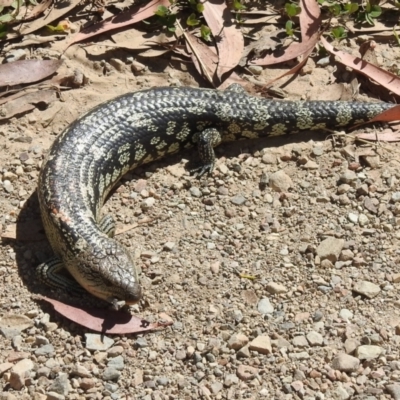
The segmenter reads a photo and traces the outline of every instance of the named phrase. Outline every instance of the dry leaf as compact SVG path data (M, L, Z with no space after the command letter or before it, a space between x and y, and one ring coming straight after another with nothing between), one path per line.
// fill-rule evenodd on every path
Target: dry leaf
M158 7L162 5L168 7L170 4L169 0L152 0L151 2L141 7L134 7L118 14L118 15L95 24L75 35L65 48L67 48L73 44L87 39L104 33L113 30L134 24L150 17L153 16Z
M14 116L21 115L34 109L38 105L44 105L48 106L52 102L54 102L57 98L57 94L55 90L40 90L32 93L26 94L4 104L0 108L0 122L5 121Z
M126 312L86 307L80 308L60 302L56 300L43 296L38 295L37 298L45 301L53 305L54 309L63 316L76 323L92 330L106 334L122 334L137 333L161 329L166 327L172 325L173 321L151 323L139 317L134 316Z
M9 39L20 36L24 36L37 30L47 25L51 25L55 21L59 19L65 15L71 10L75 8L82 0L69 0L68 2L64 2L58 7L52 7L49 13L31 21L20 24L17 27L13 28L13 32L7 35L6 39Z
M268 50L273 51L278 47L282 46L284 37L286 39L286 34L284 30L277 30L277 31L264 34L257 40L251 43L245 47L239 65L244 66L248 63L248 58L254 58L258 59L262 57L264 52ZM283 34L284 36L282 39L278 36Z
M225 2L215 3L208 1L204 3L204 8L203 15L216 40L216 45L218 49L218 67L215 73L220 81L224 74L237 66L241 59L244 46L244 41L242 33L234 21L234 17Z
M325 40L325 38L321 37L321 41L327 51L335 55L337 61L351 68L372 79L392 92L400 96L400 78L396 75L393 74L367 62L358 57L353 56L350 54L339 50L335 50L333 46Z
M0 87L31 83L39 81L55 73L62 63L62 60L20 60L11 63L1 64L0 67Z

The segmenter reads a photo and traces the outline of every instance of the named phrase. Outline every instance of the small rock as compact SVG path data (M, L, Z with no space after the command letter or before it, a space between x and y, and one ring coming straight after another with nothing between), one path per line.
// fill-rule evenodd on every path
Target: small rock
M44 355L47 356L52 357L54 354L54 347L52 344L48 344L42 346L36 350L35 351L35 355L38 356Z
M258 374L258 370L257 368L241 364L237 369L237 376L243 381L248 381L252 379Z
M34 367L34 363L29 359L23 359L16 364L12 367L10 376L9 381L10 386L15 390L20 390L25 384L25 380L29 378L31 372Z
M107 381L114 381L118 380L121 374L118 370L112 367L106 367L104 371L103 372L103 379Z
M350 310L346 309L341 309L339 313L340 318L347 322L351 320L353 318L353 314Z
M341 353L335 357L332 362L332 368L336 370L338 370L342 372L355 372L358 368L360 364L360 360L359 359L344 353Z
M274 308L272 304L270 302L268 298L263 298L258 302L257 309L261 314L272 314L274 310Z
M388 393L392 396L394 400L400 400L400 385L398 384L389 384L391 385L386 385L386 389Z
M124 349L122 346L114 346L107 350L107 355L112 358L121 355L123 353Z
M272 349L270 337L265 335L266 336L259 336L254 339L249 345L249 349L253 351L256 351L261 354L268 354L272 353Z
M274 282L269 282L266 287L266 289L269 293L274 294L278 294L285 293L287 292L287 288L284 286Z
M200 198L202 195L202 193L198 187L197 187L194 186L189 189L190 193L193 197Z
M212 383L210 387L211 391L214 395L218 394L223 388L223 386L221 382L217 381L213 383Z
M291 188L293 184L291 178L283 171L281 170L271 174L269 181L269 186L274 190L278 192L285 192L289 190L289 188Z
M323 336L317 332L313 331L312 331L308 333L306 337L311 346L321 346L323 343Z
M329 237L321 242L319 246L317 247L316 251L321 260L327 259L333 263L337 261L339 257L345 243L344 239L338 239L333 237Z
M116 369L117 370L123 370L124 368L124 359L121 355L111 359L107 364L108 367L112 367Z
M293 346L302 348L309 347L309 344L306 337L302 335L297 335L299 336L295 336L292 340L292 344Z
M249 341L248 337L246 335L242 334L234 334L236 335L232 335L229 340L228 343L229 348L231 348L235 350L237 350L247 345Z
M382 347L374 345L362 345L357 348L355 353L356 357L360 360L366 360L378 358L383 352L384 350Z
M46 400L65 400L65 396L56 392L48 392L46 398Z
M243 196L239 194L231 198L230 200L232 204L239 206L243 205L246 201L247 199Z
M367 216L364 214L362 212L359 216L358 221L359 225L362 227L366 226L369 222L369 220Z
M175 242L167 242L163 245L163 249L167 251L171 251L175 248L176 244Z
M355 172L353 171L347 170L339 177L340 181L346 183L351 184L351 183L356 181L357 180L357 176Z
M379 286L373 283L366 281L355 282L353 289L355 292L367 297L367 298L371 299L375 297L379 294L381 290Z
M394 192L393 194L392 192L391 201L395 203L400 202L400 192Z
M224 380L224 386L229 387L238 383L239 381L238 377L236 375L232 374L227 374Z
M345 350L347 354L352 354L357 348L360 344L358 340L350 338L351 339L346 339L345 343L344 344Z
M79 387L85 391L86 391L93 388L94 387L96 383L94 379L88 378L83 378L80 382Z
M277 158L274 154L270 153L265 153L262 157L262 162L265 164L276 164L277 162Z
M88 369L83 366L79 364L78 364L76 365L75 365L71 372L71 375L74 376L78 376L83 378L87 377L87 378L91 377L91 374L88 370Z
M64 396L68 395L71 389L71 387L68 379L68 375L65 373L60 373L58 377L54 379L54 380L50 386L47 390L52 391L50 392L55 392Z
M348 212L348 217L349 221L353 223L353 224L357 224L358 222L358 218L359 218L358 214L357 214L350 212L349 214Z
M109 349L114 343L114 340L104 335L86 333L85 336L86 344L85 346L87 350L94 351L98 350L100 351Z

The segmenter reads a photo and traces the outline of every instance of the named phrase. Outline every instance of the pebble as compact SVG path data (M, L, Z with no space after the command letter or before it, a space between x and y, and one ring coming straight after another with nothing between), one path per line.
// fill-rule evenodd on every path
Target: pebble
M269 293L274 294L280 294L285 293L288 291L286 287L277 283L274 282L270 282L266 285L266 289Z
M285 192L289 190L292 187L293 183L291 179L284 171L280 170L270 175L269 182L269 186L274 190L277 192Z
M112 358L118 356L122 354L124 350L122 346L114 346L107 350L107 355Z
M118 380L121 374L121 372L116 369L112 367L106 367L102 375L103 379L107 381L114 381Z
M86 333L85 336L85 348L89 350L90 351L96 351L96 350L100 351L109 349L114 343L114 340L104 335Z
M357 180L357 176L355 172L350 170L346 170L345 172L340 175L340 181L346 183L350 184L356 181Z
M357 348L355 352L356 357L360 360L366 360L378 358L384 351L382 347L374 345L362 345L358 347Z
M339 313L340 318L347 322L353 319L353 314L350 310L346 309L341 309Z
M109 361L107 364L108 367L112 367L116 369L117 370L123 370L124 366L124 359L121 355L116 357L115 357L110 360Z
M242 195L237 195L233 197L230 200L232 204L239 206L243 205L246 201L247 199Z
M274 308L272 304L270 302L268 298L263 298L258 302L257 309L261 314L271 314L274 312Z
M224 380L224 386L229 388L230 387L233 385L236 385L239 381L238 377L236 375L232 374L227 374Z
M261 354L268 354L272 353L272 349L270 337L265 335L263 335L255 338L249 345L249 349L252 351L256 351Z
M375 297L379 294L381 290L379 286L373 283L366 281L360 281L355 283L353 289L355 292L367 297L367 298L371 299Z
M292 342L293 346L302 348L309 347L309 343L306 337L302 335L296 335L292 340Z
M246 335L242 334L234 334L229 338L228 343L229 348L236 350L238 350L243 347L247 345L249 341L249 339Z
M221 382L217 381L213 383L212 383L210 387L211 391L214 395L217 395L223 388L223 384Z
M35 351L35 355L38 356L44 355L52 357L54 354L54 347L52 344L48 344L40 347L36 350Z
M392 396L394 400L400 400L400 385L398 384L388 384L390 385L386 385L386 389L388 393Z
M323 343L323 336L319 333L314 331L310 331L306 336L307 340L311 346L321 346Z
M146 339L142 337L138 337L136 340L136 343L135 343L137 347L142 348L148 347L148 344Z
M391 197L391 201L395 203L400 202L400 192L395 192L393 193L392 193Z
M194 197L199 198L202 196L202 193L198 187L191 187L189 190L191 195Z
M163 245L163 249L167 251L171 251L175 248L176 244L175 242L167 242Z
M254 378L258 373L259 372L257 368L251 366L240 364L242 365L239 365L236 372L239 379L243 381L248 381Z
M9 383L11 387L15 390L21 390L25 385L26 379L30 378L30 374L34 367L34 363L29 359L25 359L20 361L12 367L11 372L9 379Z
M331 365L334 370L338 370L342 372L346 372L349 373L357 371L358 368L360 364L360 360L357 358L350 355L343 353L341 353L335 357L332 361Z
M73 376L86 377L88 378L91 377L91 374L85 366L78 364L74 366L71 372L72 377Z
M47 390L52 391L50 392L55 392L64 396L68 395L71 389L71 387L68 378L68 374L64 373L60 373L58 377L56 377Z
M333 263L338 260L341 252L345 243L344 239L338 239L333 237L329 237L322 241L319 245L316 250L318 257L322 260L327 259Z
M348 213L348 217L349 221L353 223L353 224L357 224L358 222L359 217L358 214L352 213L350 213L352 212Z

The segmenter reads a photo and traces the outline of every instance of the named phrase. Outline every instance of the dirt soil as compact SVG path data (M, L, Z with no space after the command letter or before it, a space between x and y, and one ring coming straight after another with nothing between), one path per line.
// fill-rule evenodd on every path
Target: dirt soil
M79 70L89 81L82 87L62 93L62 98L46 109L38 109L2 124L0 217L3 230L0 266L2 289L0 295L0 399L316 399L400 399L400 174L399 169L400 149L397 143L355 143L354 138L322 132L224 145L216 150L218 159L215 173L198 181L183 168L196 155L190 151L132 171L121 182L103 209L115 217L120 232L116 238L130 248L140 269L145 301L129 310L152 321L173 319L172 327L145 335L101 336L66 320L45 303L33 299L37 293L67 300L68 296L42 286L33 275L41 257L51 256L51 250L43 232L35 193L40 165L55 136L86 110L119 94L160 85L205 86L191 65L171 62L168 56L140 60L147 69L136 77L131 70L132 57L127 51L115 50L91 57L93 48L72 47L62 57L66 70ZM315 57L309 61L301 73L283 86L288 99L341 99L361 82L359 101L383 97L380 90L364 79L352 84L353 74L331 62L316 63L323 57ZM389 69L400 57L399 49L380 42L375 50L381 66ZM29 57L58 58L57 52L38 48ZM270 68L257 77L262 83L282 71ZM356 55L357 44L350 40L345 46ZM383 127L372 127L378 134Z

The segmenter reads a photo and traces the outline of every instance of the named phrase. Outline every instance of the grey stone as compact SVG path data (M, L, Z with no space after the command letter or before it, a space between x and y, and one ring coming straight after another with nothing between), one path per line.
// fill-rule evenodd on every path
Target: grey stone
M118 380L121 374L118 370L112 367L106 367L104 371L103 372L103 379L107 381L113 381Z
M257 310L262 314L272 314L274 310L274 308L272 304L270 302L268 298L264 298L260 300L257 306Z
M60 373L58 377L54 379L54 380L48 389L49 391L54 392L55 392L64 396L68 395L71 389L71 387L68 379L68 375L65 373Z
M221 382L217 381L210 385L211 392L215 395L219 393L223 388L223 384Z
M346 183L350 184L356 181L357 180L357 176L355 172L350 170L346 170L340 177L340 181Z
M108 349L114 344L114 340L104 335L87 333L85 335L86 343L85 348L91 351L97 351L95 350L103 351Z
M35 355L38 356L45 355L50 357L54 355L54 347L52 344L48 344L42 346L36 350L35 351Z
M124 359L121 355L110 359L110 360L107 364L108 367L112 367L116 369L117 370L123 370L124 366Z
M229 387L233 386L231 385L236 385L239 381L238 377L236 375L232 374L227 374L224 380L224 386Z
M355 372L358 368L360 364L360 360L359 359L344 353L341 353L335 357L332 361L332 368L336 370L338 370L342 372Z
M383 352L384 350L382 347L374 345L360 345L356 350L355 354L358 359L362 360L366 360L378 358Z
M231 203L238 206L243 205L246 201L247 200L244 196L239 194L231 198Z
M379 294L381 290L379 286L373 283L366 281L360 281L355 283L353 289L355 292L365 296L371 299L375 297Z
M317 332L313 331L312 331L308 333L306 337L311 346L321 346L323 343L323 336Z
M340 318L347 322L351 320L353 318L353 314L350 310L346 309L341 309L339 313Z
M301 335L297 335L299 336L295 336L292 340L292 344L293 346L302 348L309 347L309 344L305 336Z
M158 385L163 386L167 386L169 383L169 379L167 377L163 376L158 378L157 379L156 381Z
M202 196L202 193L199 188L194 186L195 187L191 187L189 191L190 191L190 194L194 197L198 198Z

